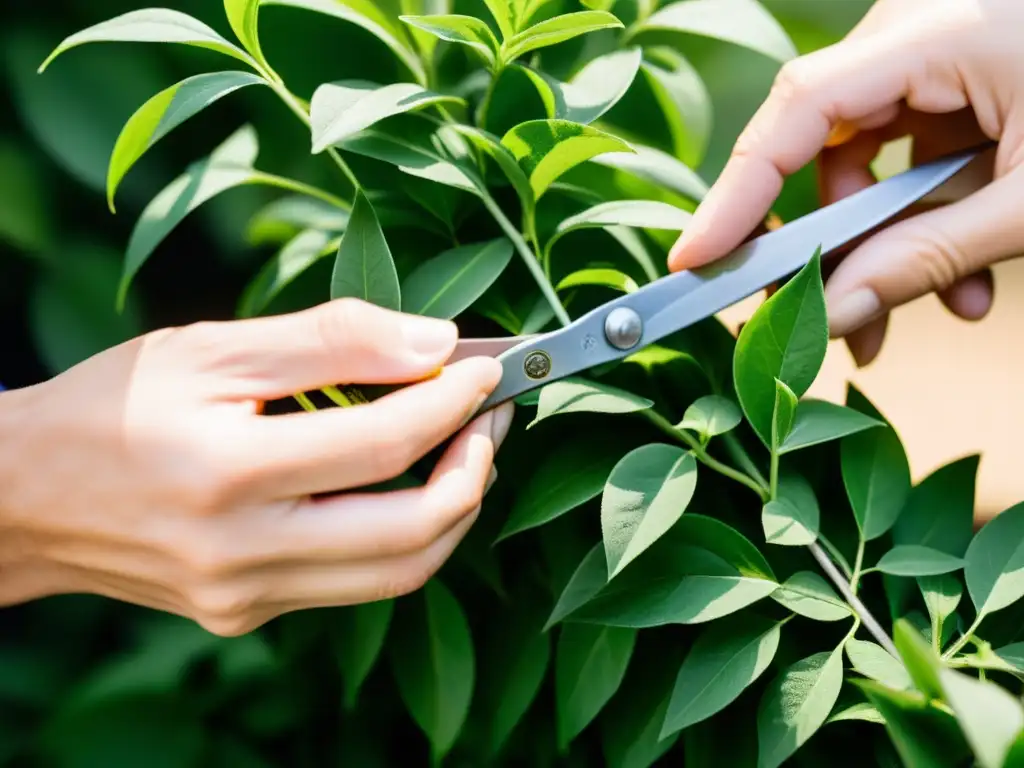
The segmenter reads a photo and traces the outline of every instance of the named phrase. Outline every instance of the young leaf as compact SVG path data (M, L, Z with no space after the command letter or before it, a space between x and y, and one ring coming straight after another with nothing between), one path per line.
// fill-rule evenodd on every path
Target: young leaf
M690 167L699 167L703 161L709 144L713 120L713 111L710 93L694 66L679 52L669 47L651 46L645 48L645 60L641 69L665 118L672 138L675 155Z
M777 379L785 383L797 398L802 397L813 382L824 360L828 341L828 335L819 250L799 273L759 307L739 335L734 354L734 378L739 401L750 423L766 445L770 445Z
M332 643L336 660L341 671L344 693L344 703L347 710L354 709L361 688L381 653L392 618L394 606L394 600L381 600L342 608L333 627Z
M929 697L941 701L944 697L939 675L942 663L938 655L910 623L907 619L899 619L894 625L894 635L893 639L904 665L917 689Z
M708 185L696 172L671 155L656 149L633 143L630 152L612 151L593 158L594 163L629 173L698 202L702 200L708 191Z
M242 318L253 317L263 311L294 279L320 259L336 252L340 244L340 240L318 230L304 230L287 243L274 257L267 262L245 289L239 304L238 315Z
M267 63L260 46L258 30L258 23L260 0L224 0L224 8L232 30L247 52L253 56L262 66L267 67Z
M601 495L609 476L624 453L611 440L581 439L573 435L549 454L535 473L526 480L517 494L508 519L497 541L501 541L518 533L543 525Z
M977 611L979 618L1008 607L1024 597L1024 504L1018 504L991 519L978 532L967 549L964 569L967 588Z
M586 286L592 286L605 287L625 293L631 293L639 289L638 284L629 276L615 269L597 268L593 269L585 269L569 274L556 285L556 291L561 291L571 288Z
M607 561L602 542L593 547L579 564L566 585L544 627L546 631L595 597L608 583Z
M974 455L953 462L935 471L911 491L892 531L894 544L929 546L955 556L964 556L973 537L975 513L975 486L980 457Z
M117 308L123 309L131 281L152 253L187 215L212 198L232 188L259 182L269 178L252 167L258 153L257 137L251 126L246 125L234 132L206 158L193 164L181 175L154 197L141 214L129 238L117 298Z
M1006 757L1024 727L1024 711L1019 700L995 683L978 680L953 669L942 669L939 674L945 696L978 760L980 768L1002 768Z
M65 38L37 69L40 74L61 54L80 45L98 42L148 42L184 44L216 51L239 60L251 66L256 64L250 56L224 38L206 24L180 11L162 8L151 8L129 12L87 28Z
M802 571L794 574L774 592L769 597L797 614L818 621L836 621L851 617L852 612L849 606L838 597L830 585L816 573L808 571Z
M501 238L496 240L457 247L421 264L407 277L402 286L403 312L445 319L453 319L468 308L497 280L508 265L513 254L511 241Z
M634 200L622 200L598 204L564 220L558 225L545 247L545 252L550 253L561 238L577 230L621 226L678 232L684 230L693 215L675 206L656 201Z
M505 62L510 62L531 51L554 45L585 34L603 29L624 28L623 23L612 14L602 11L581 11L557 16L534 25L517 34L503 44L500 58Z
M504 40L506 40L514 36L516 31L512 5L513 0L483 0L498 26Z
M792 756L826 721L838 698L842 686L843 674L842 656L843 645L832 651L814 654L791 665L770 683L762 698L758 713L759 768L777 768Z
M855 410L824 401L810 399L802 401L798 404L790 432L780 447L779 454L785 454L808 447L835 440L883 425L882 423Z
M877 709L872 705L866 702L859 702L849 706L844 709L837 708L835 712L829 716L825 724L847 721L857 721L874 723L881 725L885 725L885 719Z
M283 6L315 12L332 17L359 27L370 33L387 46L414 76L417 82L426 85L427 75L419 58L401 38L398 30L393 29L380 9L370 0L359 2L352 0L341 2L337 0L261 0L261 6Z
M638 34L644 31L668 31L684 33L717 39L753 50L779 62L785 62L797 56L797 51L785 30L757 0L681 0L665 6L644 21L633 33Z
M642 49L635 47L600 56L590 61L568 82L562 82L540 70L522 67L534 83L547 108L549 118L565 120L586 125L596 121L614 107L628 91L636 76L642 62Z
M325 233L341 233L347 227L350 211L316 198L295 194L276 199L258 211L249 221L246 231L246 241L252 245L281 244L297 236L304 230L315 230Z
M945 575L923 577L916 579L931 620L931 631L933 637L942 637L945 622L954 615L962 597L963 589L959 579L949 574Z
M805 479L797 475L784 475L779 479L778 496L764 506L762 517L763 529L768 543L786 546L804 546L814 543L817 539L820 522L820 509L813 490Z
M693 454L679 447L662 444L651 444L639 448L626 455L614 468L605 485L601 506L601 524L608 564L609 578L613 578L672 527L688 506L695 491L697 479L697 464Z
M310 114L312 137L312 153L318 154L347 138L389 117L418 110L438 103L462 103L458 97L436 93L411 83L396 83L382 86L372 82L360 80L346 80L320 85L314 93L310 105Z
M449 15L415 16L400 16L402 22L449 42L464 45L477 52L487 64L493 66L496 62L500 46L493 33L486 23L479 19L469 16L453 14Z
M558 741L560 750L564 750L600 712L620 686L633 651L637 634L634 630L569 624L561 629L556 650L555 683Z
M529 426L533 426L543 420L554 416L568 413L591 412L610 414L624 414L645 410L654 406L653 401L632 394L624 390L584 379L569 377L541 389L536 416Z
M894 548L882 556L875 567L881 572L899 576L931 576L943 574L958 570L964 566L964 560L931 548L912 545L902 545Z
M772 422L771 449L774 453L779 453L779 448L788 436L793 426L793 422L798 403L798 398L784 382L776 379L775 384L776 388Z
M677 675L674 689L661 732L663 738L707 719L724 709L761 676L774 659L779 644L781 624L758 618L734 617L715 624L703 632L693 645Z
M127 122L118 137L109 162L107 182L107 200L111 212L115 212L114 199L120 182L137 161L161 139L187 120L218 100L246 86L267 83L262 77L247 72L225 71L197 75L186 79L156 94L138 109Z
M495 135L472 126L458 125L453 128L460 134L469 139L471 143L484 152L495 162L514 188L521 202L525 215L532 216L535 202L532 189L529 180L513 155L500 141Z
M985 669L989 669L1007 672L1019 676L1024 673L1024 643L1018 642L995 649L988 648L987 644L983 644L977 653L967 656L966 660L971 667Z
M696 431L705 440L731 431L742 422L742 414L738 406L732 401L725 397L718 395L710 395L698 399L687 408L681 421L677 428Z
M390 646L392 667L399 692L413 719L429 740L435 764L449 752L460 732L467 715L475 682L475 659L472 638L466 617L458 601L446 587L437 580L430 580L419 594L412 595L409 604L398 611L395 618L394 642Z
M362 192L358 192L346 231L342 238L334 266L331 287L331 298L353 297L396 311L401 310L401 296L398 278L394 262L373 208Z
M617 138L592 127L559 120L534 120L522 123L511 129L502 139L502 145L509 149L529 179L535 199L539 199L555 180L574 167L604 153L632 152L628 144Z
M841 467L844 484L858 527L865 541L875 540L889 531L900 516L912 485L909 462L899 437L890 424L882 428L872 429L844 438L841 444ZM873 418L878 412L859 392L851 387L848 393L847 404Z
M846 651L852 665L856 671L865 676L897 690L910 690L913 686L911 679L901 661L890 654L883 648L875 643L852 638L846 641Z

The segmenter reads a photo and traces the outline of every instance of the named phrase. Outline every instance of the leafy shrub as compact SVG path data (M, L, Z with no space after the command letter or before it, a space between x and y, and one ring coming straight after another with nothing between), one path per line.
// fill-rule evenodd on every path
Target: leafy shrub
M1019 634L1024 506L1012 508L974 535L972 521L976 457L963 458L914 486L898 433L858 390L841 406L804 397L822 364L828 340L820 263L817 254L733 337L716 319L705 320L611 367L555 384L521 400L520 422L499 458L501 473L479 523L440 574L417 593L392 601L290 615L241 638L218 638L183 620L139 611L128 643L107 649L100 611L87 646L66 648L59 662L31 641L62 631L55 621L30 623L21 644L2 648L14 673L0 680L0 762L68 766L167 765L493 765L748 766L809 765L1024 766L1024 712L1018 700L1024 657ZM254 215L249 236L280 248L239 297L237 315L246 316L348 295L414 313L458 319L466 333L541 331L663 274L662 254L707 188L696 172L710 136L710 105L699 76L670 43L676 32L718 38L783 62L796 53L784 31L754 0L590 0L581 8L569 0L401 0L224 0L237 45L182 12L158 8L132 12L67 38L45 63L75 46L98 41L174 42L207 49L235 68L189 77L152 97L127 122L110 159L106 195L113 212L121 183L150 148L211 104L251 85L270 91L309 131L308 150L338 168L332 191L259 168L257 130L239 126L157 195L139 218L128 241L117 304L123 308L135 277L187 215L230 188L260 184L286 193ZM394 56L395 72L316 86L308 100L293 93L260 47L261 12L276 5L362 29ZM295 395L305 408L344 406L375 392L331 389ZM80 677L79 665L101 647L106 660Z

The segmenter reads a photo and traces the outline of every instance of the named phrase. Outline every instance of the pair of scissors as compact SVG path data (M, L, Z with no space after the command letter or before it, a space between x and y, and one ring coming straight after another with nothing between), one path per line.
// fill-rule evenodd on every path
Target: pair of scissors
M599 365L622 359L661 339L697 323L749 297L801 269L819 248L822 259L888 221L948 181L993 144L989 143L911 168L745 243L724 258L697 269L670 274L595 308L566 326L547 333L495 338L461 339L449 362L476 356L496 357L504 369L500 383L478 410L479 414L534 390Z

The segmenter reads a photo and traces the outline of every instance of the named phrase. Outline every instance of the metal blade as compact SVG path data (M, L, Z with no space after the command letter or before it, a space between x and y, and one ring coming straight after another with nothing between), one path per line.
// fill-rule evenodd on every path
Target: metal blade
M448 360L446 364L451 364L472 357L497 357L524 342L536 338L536 334L526 336L460 339L457 344L455 350Z

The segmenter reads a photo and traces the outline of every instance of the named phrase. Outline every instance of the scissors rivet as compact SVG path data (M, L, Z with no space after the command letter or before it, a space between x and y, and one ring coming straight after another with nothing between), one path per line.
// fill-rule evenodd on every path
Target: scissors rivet
M536 380L542 379L548 376L551 371L551 359L544 351L533 351L524 359L524 371L529 378Z
M641 317L636 311L627 307L619 307L610 312L605 321L605 335L608 342L617 349L626 350L635 346L640 341L643 331L643 325Z

